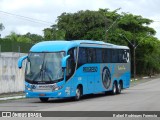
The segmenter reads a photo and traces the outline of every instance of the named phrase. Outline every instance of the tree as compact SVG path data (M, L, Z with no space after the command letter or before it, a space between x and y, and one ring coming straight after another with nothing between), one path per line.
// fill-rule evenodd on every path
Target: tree
M160 71L160 48L159 50L160 46L160 42L157 38L153 37L147 37L147 38L142 41L141 40L140 47L137 48L137 66L140 66L137 68L137 72L141 73L143 70L143 74L147 74L150 75Z
M151 71L158 71L160 67L159 61L160 57L159 55L160 51L159 49L160 43L157 38L154 37L156 31L152 28L148 26L154 21L143 17L139 15L134 15L130 13L118 13L119 8L113 11L109 11L109 9L100 9L97 11L92 11L88 10L84 11L79 11L75 13L62 13L59 17L58 15L57 24L52 26L51 28L46 28L45 31L45 38L48 39L52 38L55 39L57 35L57 31L61 30L62 32L66 34L63 34L66 40L75 40L82 39L95 40L99 40L120 45L125 45L129 46L131 51L132 65L132 72L133 70L133 55L137 56L136 57L136 69L138 74L145 73L147 73L146 71L150 71L148 73L151 73ZM135 55L135 51L136 49L136 53ZM121 36L119 35L122 34Z
M5 28L1 22L0 25L0 31L1 31ZM0 37L1 39L1 35L0 33Z
M5 39L6 39L10 41L17 42L31 43L32 43L32 40L31 39L26 37L23 35L19 35L14 32L10 32L12 33L4 38Z
M5 37L5 39L8 39L10 41L17 41L18 37L18 36L15 32L11 32L10 34Z
M104 29L105 23L105 18L103 14L103 12L99 11L91 11L88 10L84 11L80 11L76 13L62 13L58 18L58 24L57 22L58 29L63 30L64 30L66 34L65 33L65 38L66 40L81 39L99 39L99 38L103 39L105 35L104 36L105 27ZM100 34L97 34L98 33Z
M65 34L64 30L59 30L57 27L57 25L52 25L51 28L47 28L43 30L44 32L44 39L47 40L64 40L65 38Z
M121 18L118 22L118 28L121 33L122 34L126 37L125 38L123 37L124 41L126 38L131 42L125 41L127 42L129 47L130 47L131 53L132 63L131 61L132 74L134 71L134 77L136 73L136 70L138 73L142 71L142 70L143 69L138 66L136 66L140 63L139 58L140 57L144 55L142 53L139 57L138 55L139 52L145 53L146 50L150 48L147 48L140 51L138 50L140 49L136 49L136 46L141 43L142 45L143 43L143 41L146 40L146 37L150 37L152 40L156 40L152 37L155 35L156 31L152 28L148 27L149 24L152 23L152 20L145 18L144 18L141 16L139 16L131 14L126 13L122 13ZM142 58L145 59L145 57ZM143 65L145 64L144 62ZM138 70L140 69L141 71ZM149 69L148 67L147 69ZM138 59L135 59L136 58Z
M28 38L28 43L30 41L31 43L37 43L37 42L43 41L44 38L41 35L37 35L37 34L31 34L30 32L26 33L25 35L23 35L24 38ZM29 39L31 39L29 40ZM31 40L31 41L30 40Z

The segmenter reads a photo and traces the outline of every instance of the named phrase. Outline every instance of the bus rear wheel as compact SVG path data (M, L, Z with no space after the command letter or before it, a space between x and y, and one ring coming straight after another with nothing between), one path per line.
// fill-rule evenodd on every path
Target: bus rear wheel
M117 92L117 85L115 81L113 84L112 92L111 90L112 95L115 95Z
M117 94L120 94L122 89L122 83L120 81L117 86Z
M80 100L82 95L82 91L80 87L77 87L76 92L75 99L76 101Z
M47 102L49 98L39 98L41 102Z

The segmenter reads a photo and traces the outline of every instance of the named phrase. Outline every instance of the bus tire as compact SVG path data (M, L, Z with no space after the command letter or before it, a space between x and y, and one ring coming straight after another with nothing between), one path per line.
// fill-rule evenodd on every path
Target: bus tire
M81 99L82 93L81 87L77 87L76 91L75 100L77 101Z
M41 102L47 102L49 98L39 98Z
M111 94L114 95L117 93L117 85L115 81L113 84L113 85L112 89Z
M117 86L117 94L120 94L122 89L122 83L120 81Z

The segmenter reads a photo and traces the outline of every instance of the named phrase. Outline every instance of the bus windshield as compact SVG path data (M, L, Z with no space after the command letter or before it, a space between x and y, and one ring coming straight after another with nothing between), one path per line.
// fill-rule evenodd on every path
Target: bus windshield
M63 79L63 71L61 65L61 61L64 56L65 53L63 52L55 52L53 53L29 53L26 65L25 78L27 81L34 82L56 82L58 80Z

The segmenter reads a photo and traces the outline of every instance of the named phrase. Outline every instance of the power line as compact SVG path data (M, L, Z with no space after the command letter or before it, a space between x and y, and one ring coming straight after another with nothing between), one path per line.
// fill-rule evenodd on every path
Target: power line
M50 25L54 23L42 20L37 19L24 16L11 13L3 11L0 10L0 13L2 13L6 15L9 15L14 16L18 18L20 18L24 20L30 21L31 22L38 23L49 24Z

